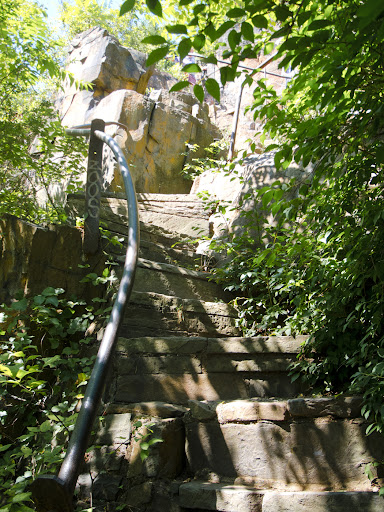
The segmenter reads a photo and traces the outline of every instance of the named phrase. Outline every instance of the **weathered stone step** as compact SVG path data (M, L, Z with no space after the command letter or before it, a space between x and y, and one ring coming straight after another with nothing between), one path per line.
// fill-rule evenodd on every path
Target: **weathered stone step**
M187 268L200 269L204 269L205 265L205 258L201 255L197 255L190 244L180 243L178 241L179 239L172 236L166 236L156 233L150 232L150 237L143 238L143 228L141 228L141 234L139 252L141 258L162 263L181 265ZM119 240L121 241L121 245L114 245L107 241L103 242L103 247L105 251L113 256L117 255L125 257L127 244L127 236L110 230L111 235L117 235ZM144 226L144 234L148 234Z
M179 491L179 505L185 509L190 509L202 511L239 512L373 512L381 512L383 508L383 498L379 496L377 492L317 492L313 491L301 492L286 492L262 490L247 486L195 481L180 484Z
M241 400L217 404L194 404L185 419L186 427L186 453L191 473L205 479L214 475L216 479L237 484L247 484L259 489L273 489L283 491L299 491L303 490L320 491L371 491L371 484L365 473L366 465L375 459L382 460L384 453L384 444L380 435L364 436L368 423L360 417L361 398L300 398L288 400Z
M192 411L199 411L205 417L215 417L215 409L207 405L198 407L198 403L190 400L227 400L260 396L291 396L302 390L299 383L292 383L288 373L288 368L296 356L305 337L295 339L291 337L268 337L246 338L235 337L221 338L175 336L163 337L119 338L117 345L117 354L115 360L115 390L112 400L116 402L135 402L158 401L189 405Z
M210 302L194 299L184 299L179 297L147 292L133 292L119 333L124 337L159 336L190 335L218 337L223 336L239 336L240 332L236 325L237 312L230 305L218 302Z
M184 299L196 299L208 302L219 301L229 302L233 296L229 292L225 292L222 287L213 281L208 280L212 276L207 272L191 270L182 267L167 263L156 262L142 258L139 258L135 277L134 290L138 292L152 292L172 296L180 297ZM117 273L120 278L119 271L124 261L124 256L115 256L114 260L121 264L117 269Z
M205 203L195 195L189 194L137 194L140 223L155 226L166 232L173 232L185 237L194 238L210 235L209 211L205 209ZM119 224L125 224L128 216L127 201L122 197L104 195L101 199L101 206L100 217L107 224L109 228L116 229ZM69 194L67 202L67 211L74 217L83 215L84 209L84 198L79 194Z

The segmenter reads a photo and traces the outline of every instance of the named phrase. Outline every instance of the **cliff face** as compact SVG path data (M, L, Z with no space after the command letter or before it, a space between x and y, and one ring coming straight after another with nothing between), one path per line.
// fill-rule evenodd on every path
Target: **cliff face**
M209 119L207 106L203 108L191 93L169 93L165 90L146 92L153 69L145 66L146 56L138 51L125 48L119 44L117 40L100 28L95 28L78 35L71 45L68 57L67 69L77 81L90 83L91 87L81 91L67 80L64 84L62 97L57 102L62 122L66 126L74 126L89 123L93 119L100 118L107 122L117 122L125 125L125 129L116 125L109 126L107 132L114 137L123 150L130 165L137 192L167 193L189 192L191 183L181 176L181 172L188 158L188 144L197 144L201 148L194 156L202 156L205 148L212 142L217 132ZM118 192L123 184L115 173L113 157L106 150L104 161L105 189ZM169 82L157 73L152 85Z

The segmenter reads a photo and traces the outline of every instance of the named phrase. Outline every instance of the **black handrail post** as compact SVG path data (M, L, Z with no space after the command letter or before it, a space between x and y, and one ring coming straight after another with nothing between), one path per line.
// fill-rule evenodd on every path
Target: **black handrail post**
M93 254L97 252L99 245L99 230L100 204L102 181L102 165L103 141L95 136L95 131L98 130L104 132L105 126L104 120L96 119L91 122L91 130L88 153L87 178L85 196L85 210L83 250L84 254Z

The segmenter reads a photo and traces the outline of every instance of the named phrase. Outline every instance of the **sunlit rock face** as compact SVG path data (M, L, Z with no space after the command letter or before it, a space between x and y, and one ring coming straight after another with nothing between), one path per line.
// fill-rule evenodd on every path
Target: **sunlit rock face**
M129 165L137 192L168 193L188 193L192 183L181 175L185 164L191 157L188 153L188 144L196 144L201 148L193 154L194 158L204 155L204 148L212 142L218 133L209 119L207 106L201 106L190 92L170 93L164 89L154 90L151 86L146 94L148 82L154 70L145 66L146 54L121 46L116 39L100 28L93 28L77 36L70 46L67 69L73 76L75 80L91 84L88 89L80 90L67 79L64 85L63 94L57 103L64 126L76 126L86 124L98 118L108 122L121 123L108 126L106 130L118 143L123 150ZM104 189L114 192L123 191L123 184L113 157L107 149L104 158ZM168 76L157 72L151 83L155 85L168 84Z

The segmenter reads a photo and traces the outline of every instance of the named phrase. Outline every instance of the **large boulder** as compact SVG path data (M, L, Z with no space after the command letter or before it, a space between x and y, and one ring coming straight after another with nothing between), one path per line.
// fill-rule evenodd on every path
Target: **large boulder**
M115 90L124 89L133 90L143 94L153 71L153 67L145 67L146 55L135 50L123 47L119 42L104 29L94 27L78 35L72 42L69 48L66 70L78 81L90 85L90 89L80 90L68 78L63 85L63 93L58 100L62 122L66 127L81 123L86 120L92 110L96 107L100 100Z
M200 148L198 154L202 155L205 149L213 140L214 131L207 118L203 117L204 111L199 107L200 115L192 116L192 107L178 99L177 95L167 96L165 102L153 99L132 91L120 90L114 92L100 102L92 117L112 121L116 121L126 126L125 129L117 125L108 128L108 133L113 136L123 150L128 161L137 192L162 193L188 193L192 184L182 176L182 170L188 158L187 148L189 143L197 144ZM106 150L104 165L104 188L113 191L119 191L123 188L120 174L116 172L114 161L110 153Z
M274 182L289 183L294 177L298 186L311 178L311 167L305 168L293 162L284 170L277 170L274 163L274 152L257 155L251 155L236 165L234 169L230 171L221 169L208 170L196 178L190 193L203 194L211 201L214 207L218 201L224 207L213 213L211 219L215 239L228 239L231 235L241 236L247 229L249 222L249 212L260 211L263 219L270 224L274 224L275 220L273 215L267 211L262 210L260 201L257 197L256 192L266 186L271 186ZM199 251L203 253L209 253L209 241L201 243ZM264 234L255 228L253 232L256 246L258 237ZM216 258L220 259L220 255L214 254ZM291 193L296 194L294 189Z

